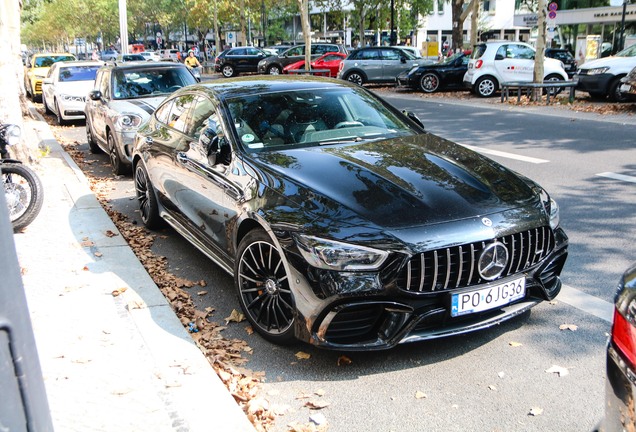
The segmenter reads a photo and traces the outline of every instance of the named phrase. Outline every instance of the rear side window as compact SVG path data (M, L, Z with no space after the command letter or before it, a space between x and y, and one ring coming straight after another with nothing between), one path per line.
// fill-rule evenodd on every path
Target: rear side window
M365 50L360 50L356 52L355 52L351 55L350 59L355 60L380 60L380 54L378 50L374 49L367 49Z
M478 59L482 57L486 51L486 45L484 44L478 44L480 45L476 45L471 55L471 59Z

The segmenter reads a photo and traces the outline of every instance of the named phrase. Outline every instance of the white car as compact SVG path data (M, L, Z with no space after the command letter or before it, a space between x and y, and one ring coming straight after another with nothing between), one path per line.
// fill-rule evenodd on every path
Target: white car
M142 56L148 61L160 61L161 59L159 54L153 51L145 51L143 52L137 53Z
M494 95L496 91L500 89L503 82L533 82L535 51L533 47L523 42L503 41L479 43L475 46L468 64L468 69L463 78L464 86L482 97L489 97ZM564 81L568 79L563 63L558 60L546 57L544 61L544 81Z
M54 62L42 84L42 103L47 114L55 114L58 124L62 125L71 120L84 119L85 115L84 109L86 96L93 87L97 70L102 66L102 62L87 61Z
M588 92L591 97L603 98L608 97L612 101L622 102L627 101L626 95L622 94L620 89L621 81L636 65L636 44L619 52L614 56L602 58L585 62L579 69L574 77L577 82L576 90L581 91Z

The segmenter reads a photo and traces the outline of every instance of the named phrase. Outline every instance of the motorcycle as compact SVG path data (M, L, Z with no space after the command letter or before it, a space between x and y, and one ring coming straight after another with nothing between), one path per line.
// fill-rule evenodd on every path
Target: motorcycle
M0 124L0 170L4 187L5 199L8 205L9 215L14 231L18 231L31 224L41 210L43 202L43 187L40 180L33 170L18 160L11 158L8 147L18 143L21 135L20 126L9 124Z

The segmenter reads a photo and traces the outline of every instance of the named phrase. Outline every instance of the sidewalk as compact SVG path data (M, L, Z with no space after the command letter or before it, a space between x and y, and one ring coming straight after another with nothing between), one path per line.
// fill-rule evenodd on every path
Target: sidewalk
M35 168L44 185L44 203L41 213L25 231L14 236L54 427L58 431L153 431L255 431L252 426L184 328L159 290L131 250L121 235L108 236L118 231L89 188L87 179L54 138L48 126L32 107L39 121L25 119L23 134L30 147L36 148L39 142L52 150ZM126 287L126 292L114 297L112 291Z

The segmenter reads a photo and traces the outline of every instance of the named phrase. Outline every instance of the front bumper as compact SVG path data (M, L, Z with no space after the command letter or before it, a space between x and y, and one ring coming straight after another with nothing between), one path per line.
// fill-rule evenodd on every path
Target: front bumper
M415 88L418 84L417 80L418 81L414 75L409 75L409 72L403 72L396 77L396 85L402 87L406 87Z
M86 104L83 98L80 100L65 100L61 99L58 101L58 105L61 112L61 115L64 120L70 120L81 119L85 118L85 114L84 110Z
M604 74L586 75L578 74L574 77L577 82L576 91L584 91L589 93L604 94L608 94L609 85L611 81L614 77L614 75L605 73Z
M315 272L308 277L308 284L322 301L316 299L305 313L296 320L296 337L322 348L353 351L389 349L398 344L425 340L470 332L491 327L519 315L544 300L550 300L558 294L561 288L560 274L567 257L567 238L560 228L556 236L556 246L548 255L533 267L497 280L463 288L424 292L406 291L399 287L398 279L386 279L380 275L373 275ZM526 296L500 307L476 313L455 317L451 316L451 299L453 294L496 285L524 276L526 285ZM336 287L344 287L347 294L327 295Z

